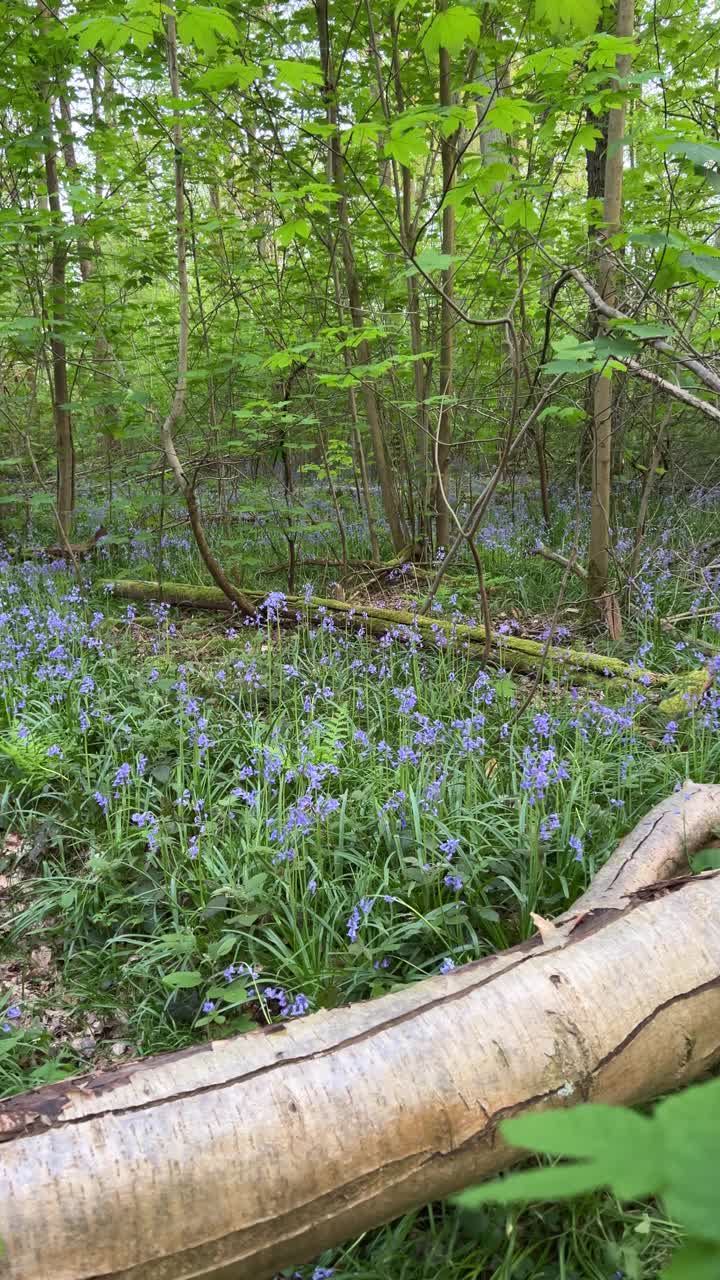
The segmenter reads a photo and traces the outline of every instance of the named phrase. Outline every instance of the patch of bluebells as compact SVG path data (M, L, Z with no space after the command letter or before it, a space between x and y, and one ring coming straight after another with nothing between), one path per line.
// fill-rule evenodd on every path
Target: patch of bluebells
M558 758L554 746L538 749L526 744L522 755L521 788L525 793L529 804L534 805L544 800L550 787L569 779L570 774L567 762Z
M279 1013L282 1018L301 1017L308 1013L310 1008L310 1002L307 996L302 992L297 994L293 997L289 996L284 988L268 986L262 992L266 1000L274 1002L278 1005Z

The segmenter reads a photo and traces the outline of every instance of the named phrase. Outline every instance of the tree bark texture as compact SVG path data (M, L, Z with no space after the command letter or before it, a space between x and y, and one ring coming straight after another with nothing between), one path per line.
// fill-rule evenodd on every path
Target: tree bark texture
M687 868L686 853L702 845L720 820L720 787L688 785L655 808L624 841L575 908L525 944L382 997L286 1024L45 1087L10 1100L0 1109L0 1135L6 1142L0 1167L0 1232L7 1246L0 1273L5 1280L180 1280L203 1276L260 1280L417 1205L494 1174L519 1158L499 1135L499 1121L524 1112L565 1106L586 1100L633 1104L699 1079L720 1061L720 872L656 881Z
M611 373L607 371L595 379L593 403L593 456L590 542L588 556L588 596L593 605L603 607L608 589L611 500L613 389ZM622 105L611 109L608 114L607 148L605 166L602 243L599 255L598 274L598 290L604 302L614 307L616 290L616 267L615 252L608 240L620 229L622 212L625 112L624 99ZM617 0L616 33L619 38L632 37L634 26L634 0ZM623 81L629 74L631 63L630 54L620 54L617 58L617 73L616 88L625 89ZM603 316L597 315L597 332L602 335L608 332Z

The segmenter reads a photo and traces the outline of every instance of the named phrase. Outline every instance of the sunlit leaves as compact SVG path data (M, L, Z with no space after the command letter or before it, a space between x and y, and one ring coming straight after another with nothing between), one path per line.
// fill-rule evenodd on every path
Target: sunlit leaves
M532 105L523 100L515 99L508 96L499 96L488 110L483 119L483 128L499 129L502 133L512 133L517 126L530 123L533 119Z
M466 43L477 44L480 34L480 18L475 11L460 5L454 5L436 15L431 22L423 38L422 45L424 51L429 58L436 58L440 48L446 48L451 55L460 54Z
M601 0L536 0L535 15L538 22L548 27L554 34L573 30L583 35L590 35L597 26L601 10Z
M207 6L192 4L177 19L178 37L184 43L194 45L200 52L211 55L216 53L220 39L234 43L236 39L236 29L231 16L222 10Z
M532 231L537 229L540 225L540 216L528 195L524 194L510 201L503 214L503 222L506 227L512 227L517 226Z
M298 218L284 223L276 230L275 237L278 244L282 247L287 247L296 239L307 240L311 232L311 222L306 218Z
M212 68L201 75L195 82L198 87L210 90L223 90L232 87L242 91L248 88L261 74L261 68L252 63L247 63L240 60L234 60L221 66Z
M323 85L323 76L320 67L312 63L291 59L281 59L275 61L275 85L299 90L308 85Z

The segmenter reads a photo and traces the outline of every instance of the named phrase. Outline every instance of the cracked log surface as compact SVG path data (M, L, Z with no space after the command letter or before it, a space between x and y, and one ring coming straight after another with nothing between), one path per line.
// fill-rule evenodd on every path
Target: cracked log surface
M516 1157L497 1134L499 1120L531 1108L562 1106L586 1099L632 1103L690 1082L720 1062L720 873L686 876L686 853L703 845L720 822L720 786L687 786L662 803L624 840L584 897L549 933L510 950L381 998L299 1020L272 1034L261 1031L42 1088L0 1106L0 1234L8 1247L0 1272L8 1280L165 1280L213 1275L231 1280L261 1280L355 1233L504 1168Z

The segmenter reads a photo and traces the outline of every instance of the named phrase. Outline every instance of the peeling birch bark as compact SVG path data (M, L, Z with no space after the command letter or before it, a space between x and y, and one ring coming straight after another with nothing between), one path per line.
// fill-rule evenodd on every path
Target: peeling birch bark
M0 1232L8 1249L0 1268L4 1280L182 1280L201 1276L259 1280L410 1208L492 1175L518 1158L499 1136L499 1121L522 1112L590 1100L632 1104L691 1082L720 1062L720 872L655 884L658 875L684 870L687 853L702 845L720 822L720 786L688 785L652 811L624 841L576 906L557 922L557 932L369 1002L320 1013L297 1022L49 1086L7 1101L0 1109Z

